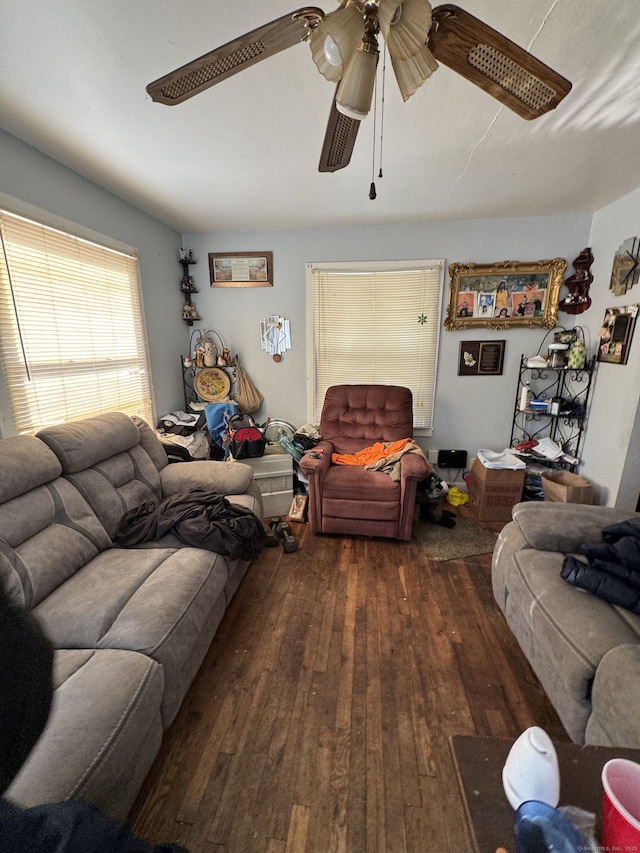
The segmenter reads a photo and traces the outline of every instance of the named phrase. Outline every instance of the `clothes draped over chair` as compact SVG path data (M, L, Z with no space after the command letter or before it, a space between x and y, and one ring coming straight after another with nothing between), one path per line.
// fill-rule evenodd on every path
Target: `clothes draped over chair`
M232 504L222 495L202 489L192 489L173 495L159 502L148 501L125 513L116 532L116 542L119 546L128 547L160 539L170 532L187 545L203 548L236 559L252 559L260 554L265 538L265 532L262 523L252 511Z
M400 480L399 462L406 453L417 453L425 458L423 452L413 438L406 438L391 442L377 442L372 445L352 454L343 454L333 453L331 459L334 464L345 465L362 466L369 470L381 471L388 474L395 480Z

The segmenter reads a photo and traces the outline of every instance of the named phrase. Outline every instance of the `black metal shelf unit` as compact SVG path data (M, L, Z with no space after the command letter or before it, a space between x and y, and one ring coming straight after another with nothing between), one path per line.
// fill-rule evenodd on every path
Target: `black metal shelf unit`
M533 461L549 467L576 471L580 464L580 454L587 422L589 398L594 377L595 356L585 363L583 368L528 366L528 358L522 354L515 398L510 445L514 447L548 437L560 447L567 456L577 460L573 462L565 459L549 460L535 453L533 447L529 453L525 448L517 454L526 461ZM523 387L529 384L535 399L556 399L558 408L557 413L527 407L523 411L520 407Z

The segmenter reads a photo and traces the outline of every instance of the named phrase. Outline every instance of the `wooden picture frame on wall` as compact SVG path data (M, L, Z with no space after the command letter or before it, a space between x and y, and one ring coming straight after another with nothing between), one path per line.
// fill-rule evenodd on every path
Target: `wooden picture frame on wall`
M506 261L483 265L472 263L465 264L456 262L449 264L450 292L447 314L443 327L448 330L467 329L477 327L503 329L511 327L552 328L557 324L558 296L566 267L565 258L526 263Z
M211 287L264 287L273 286L273 257L272 252L221 252L208 254Z

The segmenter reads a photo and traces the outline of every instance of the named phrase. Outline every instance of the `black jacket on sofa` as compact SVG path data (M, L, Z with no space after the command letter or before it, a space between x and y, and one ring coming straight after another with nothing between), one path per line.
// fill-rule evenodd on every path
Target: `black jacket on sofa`
M586 545L583 550L588 562L582 561L571 555L565 557L561 572L563 579L575 586L587 591L608 602L626 608L640 615L640 518L636 517L620 523L608 526L602 530L602 542Z

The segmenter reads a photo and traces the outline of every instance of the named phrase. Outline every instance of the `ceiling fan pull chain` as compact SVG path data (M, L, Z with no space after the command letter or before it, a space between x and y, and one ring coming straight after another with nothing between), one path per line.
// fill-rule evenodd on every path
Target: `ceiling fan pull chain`
M381 105L380 128L380 143L379 166L379 172L378 177L383 178L382 166L383 152L384 115L386 82L386 65L387 53L386 42L385 44L383 58L382 81Z
M375 183L375 166L376 144L377 109L377 73L376 75L374 84L373 107L373 132L372 155L372 166L371 181L369 193L369 199L374 201L377 195Z

